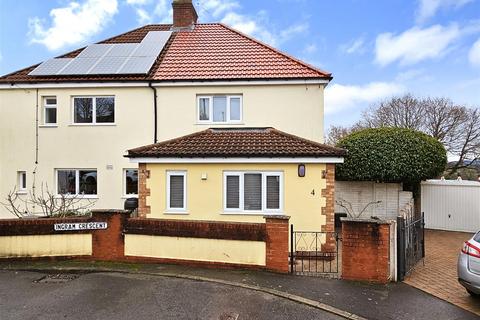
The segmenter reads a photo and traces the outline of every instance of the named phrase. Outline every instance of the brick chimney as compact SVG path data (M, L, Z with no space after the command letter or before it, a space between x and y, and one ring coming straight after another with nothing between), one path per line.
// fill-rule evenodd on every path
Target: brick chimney
M173 0L172 4L173 10L173 28L182 28L189 27L197 23L198 16L193 4L192 5L192 0Z

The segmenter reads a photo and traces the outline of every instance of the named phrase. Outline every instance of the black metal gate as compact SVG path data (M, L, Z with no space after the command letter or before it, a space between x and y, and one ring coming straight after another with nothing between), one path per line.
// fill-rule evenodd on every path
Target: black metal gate
M425 238L424 227L425 225L423 212L420 218L408 217L407 218L401 217L397 217L397 277L399 281L403 281L405 276L409 274L417 263L425 257Z
M293 225L291 225L290 246L290 268L292 274L314 276L325 276L335 278L339 277L339 243L340 239L338 233L334 232L322 232L294 231Z

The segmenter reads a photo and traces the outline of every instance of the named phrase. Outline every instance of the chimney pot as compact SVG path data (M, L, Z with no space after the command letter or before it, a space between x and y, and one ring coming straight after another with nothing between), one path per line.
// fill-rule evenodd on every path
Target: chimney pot
M173 16L173 28L183 28L190 27L197 23L198 17L197 13L193 4L192 5L192 0L172 0Z

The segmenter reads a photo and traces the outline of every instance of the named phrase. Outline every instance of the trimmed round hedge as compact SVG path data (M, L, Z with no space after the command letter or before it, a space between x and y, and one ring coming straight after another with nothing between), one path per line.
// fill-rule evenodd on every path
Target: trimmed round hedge
M444 171L447 163L446 151L443 145L433 137L418 131L401 128L375 128L362 130L351 134L340 141L336 146L347 149L348 153L343 164L337 165L336 176L337 180L356 181L398 182L413 183L436 177Z

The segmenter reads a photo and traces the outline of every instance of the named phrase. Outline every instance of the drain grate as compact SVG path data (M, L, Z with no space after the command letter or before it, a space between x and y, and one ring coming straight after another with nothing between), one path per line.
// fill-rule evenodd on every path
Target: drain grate
M68 282L74 280L79 277L79 275L73 274L48 274L38 279L33 281L33 282L38 283L63 283Z
M222 314L221 314L218 319L219 320L237 320L240 314L232 312L227 312Z

